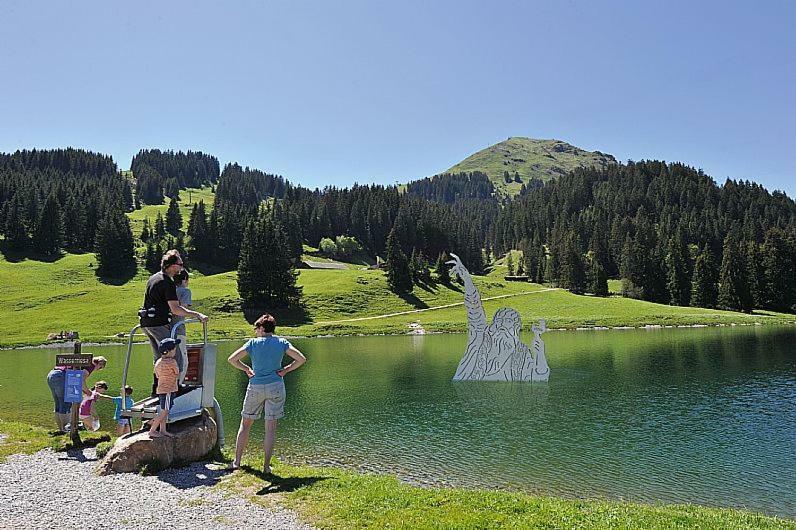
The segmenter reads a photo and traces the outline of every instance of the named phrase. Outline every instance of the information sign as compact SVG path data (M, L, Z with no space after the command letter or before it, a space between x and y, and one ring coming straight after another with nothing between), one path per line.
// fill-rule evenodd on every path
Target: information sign
M65 374L65 378L64 401L70 403L80 403L82 400L83 374L83 370L66 370Z

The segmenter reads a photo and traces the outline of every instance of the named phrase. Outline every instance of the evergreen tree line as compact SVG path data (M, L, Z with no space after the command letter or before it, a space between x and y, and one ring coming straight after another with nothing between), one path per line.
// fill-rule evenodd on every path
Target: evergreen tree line
M64 250L75 252L98 251L110 240L116 241L122 253L128 252L122 259L98 259L98 273L103 276L125 276L135 270L132 235L125 212L132 210L133 198L129 181L120 175L111 157L77 149L59 149L50 151L32 150L0 155L0 232L4 237L4 244L9 251L31 252L44 256L55 256Z
M486 174L479 172L466 173L452 174L447 173L411 182L406 187L407 194L431 201L451 204L464 199L491 199L495 193L494 186Z
M33 150L18 150L13 153L0 153L0 169L16 172L27 170L53 170L61 174L85 175L91 177L98 177L117 173L117 166L111 156L73 148L64 149Z
M523 249L526 273L534 280L554 282L574 292L596 291L596 277L622 278L623 295L663 303L743 310L758 308L792 310L796 301L796 290L777 278L793 278L796 261L796 204L782 192L769 192L758 184L728 180L721 188L702 172L683 165L658 162L631 163L622 166L578 170L531 191L506 204L491 227L489 236L496 254L514 248Z
M155 149L141 150L133 158L131 162L131 169L136 180L136 197L145 204L162 204L165 197L174 198L178 196L179 190L191 187L195 188L210 184L215 184L219 177L219 163L216 157L197 151L178 152Z
M283 196L268 195L282 189L279 185L263 185L272 176L231 165L225 168L219 180L214 208L209 214L203 202L196 205L189 221L189 245L197 259L230 270L237 268L245 226L257 214L260 204L266 203L272 206L274 222L285 235L289 251L296 261L301 255L304 242L317 248L323 238L334 240L341 236L353 238L373 256L385 256L388 235L395 230L403 253L408 257L414 253L434 260L444 250L456 251L472 271L479 273L484 270L482 250L490 221L497 213L499 206L485 207L482 200L463 200L454 205L436 203L399 193L397 187L376 185L364 186L356 185L348 189L329 188L311 190L285 182ZM276 184L284 181L272 180Z
M394 186L358 185L347 188L310 189L292 184L282 177L228 163L219 176L216 159L201 153L141 151L134 160L138 193L161 195L174 188L166 217L146 222L140 238L147 244L146 263L151 267L168 246L186 247L193 259L226 270L240 270L243 257L251 264L263 261L250 246L267 232L279 241L285 255L274 258L295 268L306 244L318 247L322 239L354 238L371 256L387 257L389 284L399 292L429 280L432 262L441 276L443 252L456 252L473 273L483 273L490 256L516 249L522 250L521 269L534 281L555 283L576 293L607 294L607 278L620 278L625 296L664 303L745 310L759 308L792 311L796 302L796 203L782 192L769 192L756 183L728 180L720 187L705 173L683 165L651 161L577 170L543 185L529 180L515 199L499 199L485 175L478 173L439 176L408 184L406 194ZM96 250L100 274L122 276L136 270L133 243L125 213L135 206L130 183L118 171L111 158L79 149L0 153L0 231L7 249L53 255L64 249L79 252ZM180 187L213 183L218 174L215 205L195 204L184 235L176 196Z
M159 211L153 223L149 218L145 218L139 238L145 244L144 265L147 270L152 273L157 272L160 268L161 257L168 249L176 249L183 255L187 255L182 228L183 220L177 199L171 198L169 204L165 218Z

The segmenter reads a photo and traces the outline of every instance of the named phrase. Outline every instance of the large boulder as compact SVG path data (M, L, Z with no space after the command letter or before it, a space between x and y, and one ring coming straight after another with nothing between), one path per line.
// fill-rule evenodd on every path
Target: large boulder
M217 424L205 410L202 415L168 425L169 432L175 437L150 438L147 431L140 432L119 438L111 449L99 464L98 471L101 475L123 472L139 472L145 465L151 469L163 469L175 464L201 460L211 452L217 443Z

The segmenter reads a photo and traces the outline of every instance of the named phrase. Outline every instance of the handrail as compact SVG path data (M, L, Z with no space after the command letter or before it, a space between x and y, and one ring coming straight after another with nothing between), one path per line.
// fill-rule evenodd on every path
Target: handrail
M128 345L122 377L120 394L122 411L129 411L126 407L126 394L125 390L131 354L133 342L133 338L136 331L142 326L138 323L130 332L128 340Z
M181 326L186 327L185 324L190 323L200 322L200 320L195 318L191 318L182 320L174 324L171 330L171 338L175 339L177 335L176 330ZM207 335L208 337L207 325L207 321L202 322L203 330L203 342L206 347L208 342Z
M142 327L139 323L129 333L127 349L124 366L120 392L122 412L129 412L131 409L126 408L126 395L125 390L129 368L130 361L133 343L133 338L137 330ZM200 322L200 319L189 318L180 321L174 324L171 330L171 338L176 338L176 331L181 325L185 329L185 324L190 323ZM207 321L202 322L203 330L203 343L206 348L208 344L208 336ZM217 410L220 414L220 405Z

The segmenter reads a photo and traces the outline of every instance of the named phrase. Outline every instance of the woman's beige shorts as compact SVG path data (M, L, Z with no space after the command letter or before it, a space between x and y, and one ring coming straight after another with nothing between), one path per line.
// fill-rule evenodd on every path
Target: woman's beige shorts
M263 385L251 384L248 385L243 404L242 417L248 419L259 419L264 414L265 420L274 420L284 418L284 406L286 394L284 382L282 381L272 383Z

